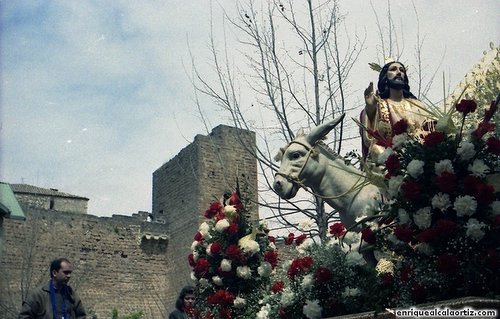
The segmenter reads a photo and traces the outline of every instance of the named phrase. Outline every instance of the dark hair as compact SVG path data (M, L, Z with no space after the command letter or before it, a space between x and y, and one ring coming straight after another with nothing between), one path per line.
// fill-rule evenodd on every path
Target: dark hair
M194 287L190 286L187 286L183 287L176 301L175 307L180 311L184 311L184 299L186 295L190 294L194 295Z
M405 70L404 79L403 96L406 98L412 98L417 99L410 91L409 81L406 72L406 68L403 63L397 61L393 61L388 63L384 65L379 74L379 78L377 86L380 97L385 99L390 97L390 92L388 84L387 73L389 68L391 64L397 63L401 64Z
M53 270L58 271L61 269L61 263L64 262L69 263L71 262L67 259L63 257L61 258L59 258L52 261L50 265L50 272L49 274L51 279L52 277Z

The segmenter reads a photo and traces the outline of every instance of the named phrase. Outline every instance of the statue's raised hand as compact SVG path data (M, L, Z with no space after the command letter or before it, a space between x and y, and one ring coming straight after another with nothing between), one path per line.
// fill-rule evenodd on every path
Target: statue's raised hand
M376 101L375 94L373 88L373 82L370 82L369 86L365 89L364 94L365 98L365 102L367 105L374 106L376 105Z

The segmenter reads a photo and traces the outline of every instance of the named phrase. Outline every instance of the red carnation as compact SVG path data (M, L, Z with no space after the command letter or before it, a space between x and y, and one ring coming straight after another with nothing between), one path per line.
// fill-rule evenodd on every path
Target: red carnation
M424 145L428 147L433 147L437 145L443 141L445 136L444 133L436 131L433 131L426 135L424 139Z
M332 224L330 227L330 234L334 235L337 239L338 238L344 235L346 232L347 231L343 224L340 222L339 222Z
M285 245L291 245L293 243L295 236L293 233L289 233L288 237L286 238L285 239Z
M283 291L284 287L285 286L283 281L277 281L272 285L271 290L274 293L278 293L282 291Z
M412 232L411 228L405 225L397 225L394 231L395 237L404 242L410 242L413 238Z
M193 270L194 272L202 277L207 277L208 275L209 263L207 259L205 258L199 258L196 262L196 263Z
M362 240L369 244L375 244L376 240L376 237L374 232L368 226L361 231L362 236L361 237Z
M297 237L296 236L295 242L297 246L301 245L305 240L308 237L304 234L302 234Z
M269 242L270 242L275 244L276 242L276 238L274 236L270 236L269 234L268 238Z
M487 133L495 130L495 125L491 123L487 122L481 122L476 129L477 130L474 130L472 134L475 138L479 140L480 139Z
M292 279L293 279L298 275L303 272L309 270L313 263L313 259L309 256L306 256L306 257L294 259L288 270L288 277Z
M221 308L219 312L219 318L224 319L231 319L233 318L232 313L232 309L230 308Z
M210 247L210 251L212 255L217 255L221 252L222 248L222 245L218 242L213 242Z
M199 232L197 232L194 237L194 240L199 242L203 240L203 237L201 233Z
M315 277L317 281L321 284L324 284L330 281L332 277L331 271L327 268L323 267L318 267L318 268L315 272Z
M392 128L393 134L396 135L401 134L407 132L408 127L408 123L406 119L402 119L394 124Z
M477 187L482 183L481 179L473 175L468 175L463 179L464 193L468 195L475 196L477 193Z
M500 139L497 138L493 136L492 136L488 138L486 143L487 145L487 150L491 153L496 155L500 155Z
M409 266L405 266L400 269L400 276L401 280L407 282L410 278L411 272L412 274L412 270Z
M270 263L273 269L277 266L278 262L278 255L277 251L273 250L269 250L271 251L267 251L264 255L264 260Z
M458 268L458 259L456 256L447 254L446 255L442 255L438 257L437 262L437 270L442 273L447 274L451 274L455 272Z
M484 205L488 205L492 203L496 198L495 194L495 190L493 186L489 184L481 183L482 184L478 184L476 189L477 195L475 196L477 200L478 203Z
M240 249L238 245L234 244L229 246L228 246L225 252L226 253L226 257L232 260L235 260L240 258Z
M388 173L388 177L393 176L394 176L401 166L400 160L396 154L390 154L385 162L385 165Z
M387 286L392 284L394 279L391 273L383 273L382 278L382 284Z
M455 236L458 230L459 226L458 224L450 220L444 219L440 219L436 221L435 230L436 234L439 238L444 239L450 238Z
M232 304L236 298L233 294L225 290L220 289L216 292L208 297L206 301L210 304L225 305L232 305Z
M191 267L193 267L197 264L196 263L194 260L194 256L193 254L189 254L188 257L188 262Z
M238 228L238 224L236 223L231 223L227 229L226 228L226 232L230 235L234 235L237 234L239 229Z
M473 100L469 100L463 99L456 105L456 110L464 114L464 115L475 111L477 107L477 103Z
M407 199L411 201L417 201L420 197L421 191L422 189L420 185L414 181L410 180L407 180L401 185L401 189L403 196Z
M446 171L441 173L441 175L437 176L435 182L436 180L436 185L441 192L446 193L453 193L456 187L456 176L452 173Z
M429 228L424 230L419 234L417 235L417 239L419 242L428 243L435 241L439 236L435 229L431 228Z
M209 208L205 211L204 215L207 219L211 219L212 218L218 213L222 213L223 211L223 207L221 203L217 201L215 201L210 204Z

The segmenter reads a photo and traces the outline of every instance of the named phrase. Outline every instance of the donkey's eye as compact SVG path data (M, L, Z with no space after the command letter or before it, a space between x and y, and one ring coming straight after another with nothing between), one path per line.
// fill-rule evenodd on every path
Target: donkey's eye
M298 152L293 152L290 157L293 159L297 159L301 157L301 154Z

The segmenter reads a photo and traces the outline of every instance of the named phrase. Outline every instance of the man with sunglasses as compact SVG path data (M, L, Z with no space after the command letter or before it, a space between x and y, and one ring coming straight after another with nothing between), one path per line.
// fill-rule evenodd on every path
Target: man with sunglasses
M68 284L72 274L73 268L68 259L64 258L60 258L53 261L50 265L50 275L51 279L48 282L32 291L29 295L27 299L23 301L22 308L18 318L21 319L82 319L86 318L86 313L80 299L74 290Z

